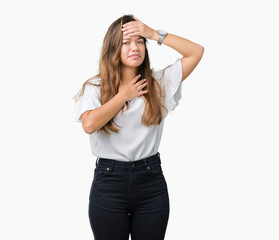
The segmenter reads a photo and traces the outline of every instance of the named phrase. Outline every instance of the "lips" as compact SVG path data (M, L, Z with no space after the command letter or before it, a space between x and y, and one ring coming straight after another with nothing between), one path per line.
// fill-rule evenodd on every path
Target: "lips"
M130 55L129 57L140 57L140 55L136 54L132 54L134 55Z

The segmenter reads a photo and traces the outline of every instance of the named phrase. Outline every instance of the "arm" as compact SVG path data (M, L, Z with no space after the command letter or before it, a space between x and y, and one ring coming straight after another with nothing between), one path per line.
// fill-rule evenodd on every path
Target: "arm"
M204 47L189 40L170 33L166 35L162 43L172 48L184 56L181 58L182 68L182 77L181 82L185 80L195 68L201 59L204 51ZM123 25L123 30L122 28L123 33L132 36L139 35L152 40L158 41L159 37L159 33L155 30L149 27L135 17L134 18L136 21L129 22Z
M81 116L83 129L86 133L91 134L100 129L119 112L125 103L126 99L123 93L119 92L110 100L104 104L102 106L95 109L84 112Z
M119 86L118 93L112 98L107 102L101 106L91 110L86 111L81 115L82 123L83 128L86 133L91 134L100 129L118 113L126 102L147 93L149 90L141 90L147 85L145 79L141 80L137 82L141 75L138 75L132 79L132 80L125 84L121 84L121 86Z
M184 56L181 58L182 68L182 78L181 82L185 80L195 68L197 66L201 59L203 55L204 49L204 47L191 41L173 34L168 33L165 37L162 43L172 48ZM159 40L159 34L155 29L154 31L151 39L157 41Z

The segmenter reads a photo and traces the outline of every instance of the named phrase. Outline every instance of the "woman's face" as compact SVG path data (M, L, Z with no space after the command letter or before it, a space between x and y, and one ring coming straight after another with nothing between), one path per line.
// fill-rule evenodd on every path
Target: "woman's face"
M140 35L132 37L123 34L123 39L121 51L121 60L122 64L128 67L136 67L140 66L143 62L145 57L145 47L144 40Z

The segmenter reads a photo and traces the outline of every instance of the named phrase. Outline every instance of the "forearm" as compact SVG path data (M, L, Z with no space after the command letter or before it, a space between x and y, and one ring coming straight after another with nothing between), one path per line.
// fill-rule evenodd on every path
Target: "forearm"
M172 48L181 54L185 57L194 56L198 56L203 53L204 47L185 38L169 33L165 36L165 37L162 43ZM155 29L154 32L152 39L151 37L151 40L158 41L159 39L159 34Z
M110 100L104 104L102 106L90 111L86 112L85 115L83 123L83 127L86 133L90 134L100 129L118 113L126 102L126 99L123 94L119 92Z

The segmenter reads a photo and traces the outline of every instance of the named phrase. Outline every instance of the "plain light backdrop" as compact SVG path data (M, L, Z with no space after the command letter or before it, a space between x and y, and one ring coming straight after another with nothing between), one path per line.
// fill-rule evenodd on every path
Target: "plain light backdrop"
M276 1L203 1L199 0L183 1L78 1L66 0L28 1L5 1L0 3L1 36L0 40L1 80L1 152L0 185L1 189L0 220L0 238L5 240L20 239L38 240L61 239L93 239L88 217L88 200L96 157L91 154L88 135L83 131L80 123L74 122L75 108L73 97L87 79L96 74L103 38L110 24L124 14L133 14L152 29L163 29L204 46L205 50L202 60L191 74L183 83L183 96L179 105L167 118L159 151L170 197L170 216L165 239L214 240L279 240L279 209L278 176L279 116L278 111L279 93L278 55L279 51L278 16ZM182 57L178 52L164 45L158 46L156 42L149 40L149 51L152 68L159 69L165 67Z

